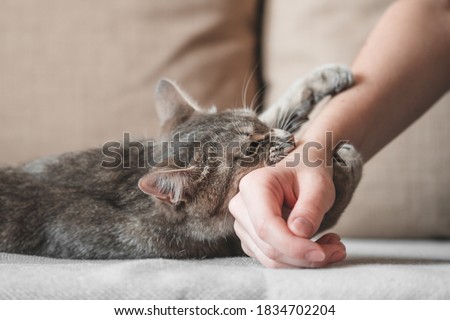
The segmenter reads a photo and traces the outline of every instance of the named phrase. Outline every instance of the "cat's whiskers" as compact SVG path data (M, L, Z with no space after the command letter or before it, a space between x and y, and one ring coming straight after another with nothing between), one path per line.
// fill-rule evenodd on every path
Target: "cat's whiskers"
M282 119L281 117L279 124L278 122L279 127L277 128L282 129L284 129L287 122L291 119L292 111L293 110L287 110L289 111L284 113Z
M306 120L299 120L297 119L293 118L284 126L286 127L282 128L292 133L294 133L299 130L301 126Z
M283 122L280 127L280 129L287 130L291 124L298 120L298 117L295 117L294 114L298 111L294 108L292 108L289 112L285 113L285 116Z
M285 123L287 117L287 113L282 113L280 118L280 112L282 112L278 110L277 113L277 118L276 125L278 129L279 129L283 128L283 124Z
M287 113L281 113L282 112L279 110L277 110L276 114L276 119L273 120L273 125L272 123L271 129L277 128L275 129L281 129L283 128L283 124L286 122L287 114ZM280 112L281 114L281 116L280 117Z
M248 78L245 82L244 86L242 90L241 97L242 107L245 109L252 108L248 106L247 107L246 101L247 99L248 89L250 85L252 79L258 67L258 65L256 65L253 69ZM246 76L247 78L247 75Z
M250 106L250 110L254 110L255 112L261 105L262 107L262 103L261 103L257 106L254 105L260 100L260 99L263 95L266 88L266 85L262 86L261 87L255 94L251 101ZM244 106L244 110L246 108L245 104Z

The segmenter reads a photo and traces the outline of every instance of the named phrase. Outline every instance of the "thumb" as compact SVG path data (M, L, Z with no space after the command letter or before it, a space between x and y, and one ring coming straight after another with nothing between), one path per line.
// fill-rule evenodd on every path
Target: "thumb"
M303 172L298 181L298 198L288 218L288 225L290 230L296 235L301 237L310 238L316 233L326 213L333 205L335 197L335 190L331 175L314 170Z

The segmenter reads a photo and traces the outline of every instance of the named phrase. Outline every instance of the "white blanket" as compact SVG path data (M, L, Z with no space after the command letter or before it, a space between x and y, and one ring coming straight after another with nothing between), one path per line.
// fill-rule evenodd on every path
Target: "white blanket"
M250 258L237 258L215 259L197 261L153 259L143 260L126 260L92 261L62 260L20 255L0 253L0 299L450 299L450 241L388 240L345 240L348 250L347 261L322 269L272 270L264 268L256 261Z

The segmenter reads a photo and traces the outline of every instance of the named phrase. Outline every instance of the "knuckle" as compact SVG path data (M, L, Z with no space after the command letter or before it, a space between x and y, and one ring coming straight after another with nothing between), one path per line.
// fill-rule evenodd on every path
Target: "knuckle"
M315 181L315 183L320 185L324 188L327 188L334 189L334 185L331 174L327 172L314 172L312 177Z
M243 251L246 255L250 257L254 257L254 254L253 253L247 246L243 245L241 247Z
M270 259L273 260L277 261L280 257L280 255L279 251L272 247L267 247L262 250L265 256Z
M251 179L249 178L249 174L248 174L244 176L240 179L239 184L239 189L242 190L242 189L246 188L246 186L250 181L251 183Z
M242 191L242 190L247 191L253 191L255 187L267 184L267 181L271 179L270 178L269 176L271 172L267 170L263 170L268 168L261 168L253 171L247 174L240 179L239 184L239 190Z
M234 196L230 201L228 205L228 208L230 212L233 216L237 213L238 209L237 196Z
M304 247L297 245L293 244L289 244L285 249L286 249L286 256L291 257L289 258L297 260L299 261L303 261L304 259L306 249Z
M237 220L235 220L233 224L233 227L235 232L240 239L239 233L240 235L240 227Z
M305 220L311 224L314 228L316 225L316 221L321 219L321 218L325 212L324 209L317 205L311 204L309 204L309 205L302 208L301 214L301 218Z
M267 221L266 219L263 221L255 227L255 231L259 239L263 240L263 241L267 239L268 234L269 230Z
M333 181L331 177L325 174L317 174L315 178L317 184L321 185L321 189L325 191L324 193L325 199L327 202L332 202L334 201L335 193L335 186Z
M255 181L251 174L248 174L241 178L241 179L239 182L239 190L242 191L250 190L252 189L255 182Z

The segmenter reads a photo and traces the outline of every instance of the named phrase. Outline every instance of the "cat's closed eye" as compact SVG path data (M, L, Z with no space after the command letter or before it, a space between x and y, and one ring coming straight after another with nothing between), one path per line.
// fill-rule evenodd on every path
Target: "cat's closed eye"
M245 154L246 156L250 156L255 155L258 151L260 147L260 143L256 141L250 141L252 142L248 143L245 149Z

